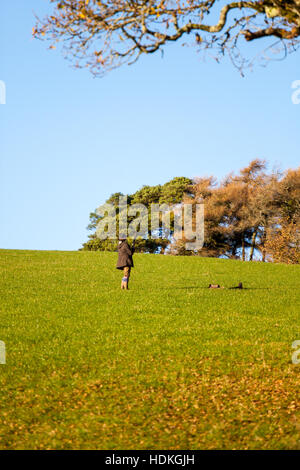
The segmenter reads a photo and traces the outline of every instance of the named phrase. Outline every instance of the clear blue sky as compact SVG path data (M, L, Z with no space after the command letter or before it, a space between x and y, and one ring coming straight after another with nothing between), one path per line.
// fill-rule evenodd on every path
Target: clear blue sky
M163 60L160 55L146 57L131 67L126 66L111 73L102 79L94 79L87 70L74 70L58 51L50 51L47 44L31 39L31 30L34 24L34 11L40 15L50 10L48 0L13 0L3 3L0 24L1 79L7 83L7 104L0 106L1 128L1 181L1 221L0 248L77 250L87 238L86 227L89 221L89 213L102 203L114 192L132 193L145 184L153 185L166 182L175 176L201 176L213 174L220 177L245 165L253 158L263 158L284 168L299 166L300 105L293 105L291 99L291 83L300 78L299 62L300 52L292 55L284 62L272 62L267 68L257 67L243 79L227 60L219 65L211 60L203 62L194 48L185 48L175 44L166 48Z

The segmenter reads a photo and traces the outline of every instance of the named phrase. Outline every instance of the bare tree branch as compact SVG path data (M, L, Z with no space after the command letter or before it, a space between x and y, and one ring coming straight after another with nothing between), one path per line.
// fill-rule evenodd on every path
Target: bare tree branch
M292 52L297 48L300 41L300 0L268 0L229 2L222 7L219 12L216 0L82 0L50 0L55 6L53 14L41 20L37 19L37 23L32 33L36 38L52 40L52 49L55 43L62 42L67 56L72 56L77 67L87 66L95 75L100 75L125 63L132 64L143 54L154 53L170 42L178 41L194 32L192 40L199 50L215 50L217 54L216 59L228 53L233 62L239 61L239 67L246 62L242 57L239 45L241 41L248 42L265 37L276 37L281 41L282 49ZM214 25L207 24L208 16L212 12L218 15L218 20Z

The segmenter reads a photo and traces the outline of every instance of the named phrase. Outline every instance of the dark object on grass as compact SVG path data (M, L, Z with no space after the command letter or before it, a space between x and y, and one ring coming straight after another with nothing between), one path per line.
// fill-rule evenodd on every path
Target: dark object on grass
M243 285L242 282L239 282L238 286L232 287L229 289L243 289Z
M219 288L224 289L224 287L219 285L220 284L209 284L209 288L211 289L215 289ZM243 289L243 285L240 281L238 285L234 287L230 287L229 289Z

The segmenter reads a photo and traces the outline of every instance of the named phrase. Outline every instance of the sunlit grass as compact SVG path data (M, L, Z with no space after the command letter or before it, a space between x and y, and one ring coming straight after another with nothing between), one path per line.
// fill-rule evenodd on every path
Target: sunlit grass
M121 273L115 269L116 254L91 252L46 252L1 250L1 308L0 339L6 343L7 365L0 365L1 406L0 449L234 449L300 449L299 377L300 366L291 363L291 343L300 337L300 267L199 258L136 254L129 291L120 290ZM228 288L217 290L207 290L208 283L218 283ZM241 281L245 290L228 290Z

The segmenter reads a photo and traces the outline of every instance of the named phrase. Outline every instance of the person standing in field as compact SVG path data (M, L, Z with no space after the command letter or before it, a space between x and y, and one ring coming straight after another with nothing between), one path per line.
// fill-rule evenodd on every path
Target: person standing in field
M118 253L118 259L116 268L122 270L123 270L123 275L121 285L121 289L128 290L128 286L131 270L134 266L133 259L132 257L134 253L134 241L132 247L129 246L126 236L119 236Z

